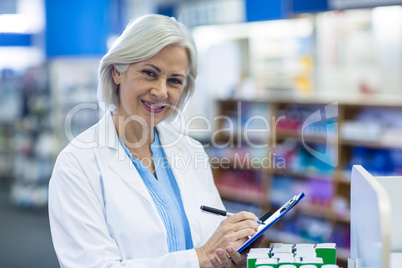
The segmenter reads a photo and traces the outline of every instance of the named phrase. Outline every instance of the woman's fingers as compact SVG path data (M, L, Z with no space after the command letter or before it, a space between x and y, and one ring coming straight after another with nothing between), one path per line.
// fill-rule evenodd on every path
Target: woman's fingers
M241 263L242 259L242 255L236 251L233 247L228 246L227 248L226 246L226 252L230 257L233 263L237 264Z
M215 249L220 248L224 248L228 246L232 246L232 247L236 248L240 246L247 240L249 236L253 236L257 231L259 226L255 217L254 214L247 212L241 212L236 214L229 217L222 222L218 232L222 238L221 243L216 245ZM249 219L253 217L255 219Z
M256 231L258 230L258 222L257 224L258 219L253 213L247 212L240 212L231 216L226 219L227 223L231 226L230 229L235 232L239 231L243 229L252 229Z
M259 226L256 220L245 219L240 221L232 221L234 220L230 218L236 216L234 215L228 218L221 223L221 230L223 234L226 234L234 232L238 232L244 230L249 230L248 232L251 230L257 231ZM247 234L245 235L249 235L251 234Z
M231 223L235 223L246 220L250 220L256 222L258 221L258 218L254 214L250 212L243 211L238 213L237 213L227 218L227 220Z
M241 212L233 215L222 221L218 228L205 245L198 249L196 249L200 262L208 261L215 267L234 267L235 263L239 262L242 263L242 256L235 250L238 248L247 240L249 236L253 236L258 229L257 217L253 213L247 212Z
M211 263L214 268L222 268L223 266L221 264L219 259L218 259L214 256L215 257L211 257L210 260Z
M238 232L237 232L232 235L232 240L226 245L224 246L231 246L237 249L239 247L245 242L249 239L249 237L255 234L255 231L253 230L243 230Z
M224 268L228 267L232 267L234 266L234 262L232 261L224 250L220 248L219 247L216 251L216 255L217 254L219 259Z
M214 268L220 267L219 268L223 267L227 268L234 267L242 267L244 263L244 259L243 259L241 254L239 253L233 248L229 246L224 250L220 248L217 249L216 252L217 257L213 257L210 259L211 263Z
M258 228L258 224L257 223L257 227L247 225L242 228L238 230L233 233L233 240L236 241L243 238L247 237L252 236L256 233Z
M239 222L238 225L243 228L251 228L257 231L258 230L258 226L259 226L257 222L258 221L250 220L246 220Z

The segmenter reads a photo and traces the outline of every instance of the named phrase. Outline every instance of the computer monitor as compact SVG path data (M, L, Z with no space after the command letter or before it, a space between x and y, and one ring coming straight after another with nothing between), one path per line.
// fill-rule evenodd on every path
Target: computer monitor
M361 166L353 166L351 182L351 258L361 259L362 267L389 268L389 258L391 251L391 202L387 191L377 179L375 178Z

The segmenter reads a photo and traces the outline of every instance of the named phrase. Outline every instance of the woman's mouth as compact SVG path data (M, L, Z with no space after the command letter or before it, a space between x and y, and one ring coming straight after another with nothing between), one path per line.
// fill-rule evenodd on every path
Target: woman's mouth
M151 102L143 100L141 100L146 110L152 113L159 113L163 111L167 106L167 105L156 104L156 103Z

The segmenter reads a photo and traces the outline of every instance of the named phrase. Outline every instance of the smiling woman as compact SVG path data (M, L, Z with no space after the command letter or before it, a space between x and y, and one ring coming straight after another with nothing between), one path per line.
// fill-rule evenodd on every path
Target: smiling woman
M54 246L61 266L68 267L220 267L245 267L246 252L241 254L236 251L258 228L257 217L250 212L241 212L225 219L201 213L200 206L204 205L224 209L221 199L215 186L209 165L200 165L196 160L208 158L200 143L175 131L167 122L178 114L193 91L197 72L197 54L193 39L184 25L171 18L159 15L146 15L131 22L100 63L98 96L100 102L105 102L109 109L101 120L72 141L59 155L49 184L49 215ZM87 147L88 143L98 146Z
M147 124L146 128L151 128L169 117L178 103L183 91L187 78L189 66L189 58L186 51L183 47L170 45L164 48L150 59L137 63L130 64L127 70L121 74L114 67L112 71L114 81L119 87L120 102L118 107L113 116L123 116L125 119L133 115L141 116ZM131 127L138 128L142 128L138 124ZM132 123L140 123L133 120Z

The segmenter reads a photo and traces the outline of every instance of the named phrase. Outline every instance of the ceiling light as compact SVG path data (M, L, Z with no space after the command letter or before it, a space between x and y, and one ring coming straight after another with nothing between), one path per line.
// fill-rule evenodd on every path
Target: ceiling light
M0 17L0 34L1 32L14 33L25 33L28 27L28 20L25 15L19 14L1 14Z

